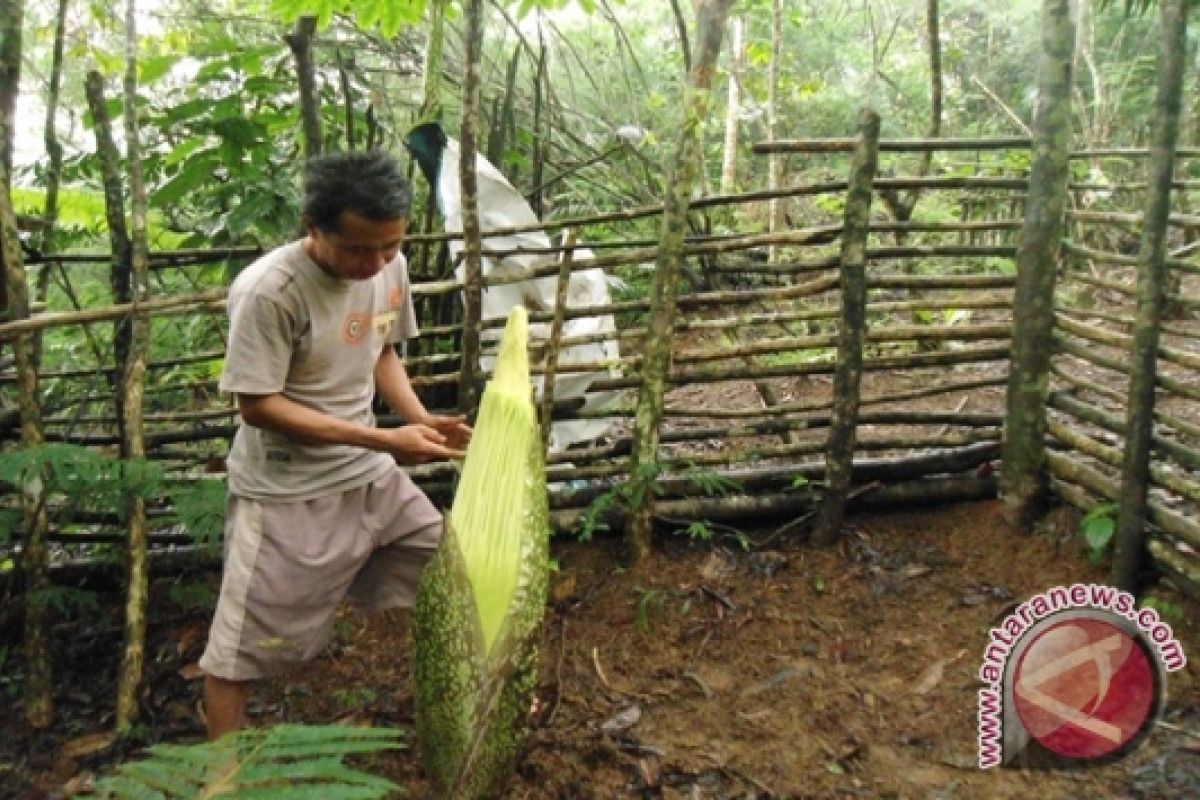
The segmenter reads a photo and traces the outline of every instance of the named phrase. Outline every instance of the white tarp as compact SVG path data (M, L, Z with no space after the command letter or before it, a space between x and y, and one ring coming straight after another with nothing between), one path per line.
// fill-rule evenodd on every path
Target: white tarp
M540 223L523 196L515 190L501 172L483 156L476 154L480 220L484 250L505 251L520 248L550 248L551 240L542 230L489 237L488 232ZM523 302L531 312L554 310L557 278L547 277L484 288L482 299L482 319L505 318L512 307ZM461 194L458 170L460 151L458 140L449 139L442 154L436 193L446 232L462 232ZM617 392L588 392L588 388L597 378L620 375L615 366L602 371L558 373L554 383L554 399L560 400L585 397L584 410L600 409L615 400ZM572 273L568 287L567 308L607 305L611 298L604 270L594 268ZM606 420L573 420L553 423L549 449L559 451L576 442L594 439L606 433L611 423ZM482 262L482 275L504 277L558 262L557 256L542 254L516 254L497 261L484 255ZM617 361L620 353L614 338L603 342L575 345L561 349L558 365ZM562 338L616 332L612 315L565 319ZM550 333L550 323L530 324L530 340L548 340ZM484 345L498 341L501 332L499 328L484 332ZM450 242L450 258L456 259L463 249L462 241ZM575 261L594 257L590 249L575 248ZM533 377L539 400L542 392L542 380L540 374ZM481 360L483 369L490 369L494 359L485 355ZM461 281L465 268L460 264L457 274Z

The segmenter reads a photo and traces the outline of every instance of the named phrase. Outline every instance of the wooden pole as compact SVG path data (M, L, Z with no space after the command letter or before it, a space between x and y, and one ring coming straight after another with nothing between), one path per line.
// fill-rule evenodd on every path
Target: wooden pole
M466 0L464 7L465 24L464 37L465 46L459 169L463 231L465 274L463 296L463 321L461 375L458 390L459 412L470 414L475 410L479 396L480 321L482 316L482 244L478 186L476 167L480 113L480 64L483 34L483 0Z
M1067 191L1071 121L1071 88L1074 33L1070 0L1044 0L1042 15L1042 52L1038 72L1038 106L1029 194L1018 253L1018 272L1014 306L1013 348L1007 399L1007 422L1001 481L1002 491L1014 522L1026 525L1038 511L1047 489L1045 467L1046 395L1048 391L1055 281Z
M148 525L145 499L139 487L125 486L124 493L128 539L126 597L124 624L124 647L117 688L115 727L119 733L128 732L137 716L139 690L143 671L148 604ZM127 0L125 40L126 55L124 131L130 183L131 213L131 299L136 305L148 292L147 202L138 126L136 0ZM132 317L130 328L130 345L121 378L123 387L122 455L128 464L143 462L146 452L143 415L143 387L149 348L149 320L144 314Z
M1189 0L1160 0L1159 5L1163 38L1160 53L1149 171L1150 190L1139 252L1138 290L1127 414L1126 439L1112 569L1112 582L1126 591L1137 593L1146 561L1145 534L1155 403L1156 365L1167 275L1164 264L1175 150L1178 141L1186 42L1186 23Z
M842 316L839 326L837 360L833 391L833 419L826 450L826 490L818 511L813 537L816 544L831 545L839 535L844 518L846 500L850 488L852 461L855 449L866 324L867 279L865 255L874 181L878 160L879 114L865 108L859 115L860 143L853 160L850 177L850 189L846 203L841 259Z
M684 234L691 195L702 168L703 130L710 114L712 81L732 0L695 0L697 31L693 64L685 94L681 132L668 172L659 250L651 292L651 315L644 349L645 359L635 421L636 438L630 476L631 521L626 538L630 560L636 564L650 553L654 511L654 483L658 466L658 437L670 360L671 334L674 324L678 279L683 263Z
M45 540L49 526L40 484L36 479L32 485L19 487L23 525L28 533L21 561L24 582L24 650L26 677L23 695L25 716L31 726L41 729L51 724L53 715L52 670L48 647L48 606L45 593L49 586L49 555ZM9 314L15 318L27 317L29 313L28 281L22 258L19 233L12 203L10 175L4 159L0 158L0 241ZM38 370L34 335L25 334L17 337L13 343L14 357L18 380L18 415L22 448L33 448L44 442L38 398ZM11 123L6 107L0 106L3 128L8 129Z

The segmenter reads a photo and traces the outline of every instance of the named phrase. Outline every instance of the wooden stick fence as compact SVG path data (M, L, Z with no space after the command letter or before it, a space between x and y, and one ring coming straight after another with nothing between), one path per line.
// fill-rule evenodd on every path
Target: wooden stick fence
M743 408L668 395L658 460L665 494L660 514L718 517L755 510L791 514L812 508L817 496L786 491L797 476L820 480L826 468L812 457L825 453L835 394L826 381L836 372L838 332L828 326L841 318L843 220L827 219L796 230L688 238L683 253L708 283L681 287L667 391L758 383L807 384L811 397ZM876 177L873 192L917 191L964 209L961 221L885 220L879 212L863 226L866 291L862 376L850 488L871 480L897 481L968 472L997 457L1010 334L1013 276L995 265L1013 262L1028 185L1026 177ZM1066 213L1073 232L1061 245L1064 263L1089 265L1094 272L1064 269L1055 324L1055 384L1049 433L1053 443L1089 461L1079 466L1055 450L1048 461L1053 486L1068 503L1111 496L1124 422L1119 416L1083 399L1087 390L1108 401L1121 401L1131 329L1133 286L1115 277L1139 264L1138 259L1092 241L1091 234L1141 225L1141 213L1073 209ZM559 525L577 525L588 505L627 475L632 408L627 396L610 407L584 412L555 388L566 376L620 369L593 380L592 390L622 392L636 388L647 301L617 300L599 305L531 310L530 321L551 324L550 343L534 371L548 376L543 419L610 419L615 431L602 442L550 456L548 470ZM656 243L643 232L591 246L592 257L579 256L591 230L633 226L662 213L662 206L649 206L484 233L482 256L535 255L542 264L524 273L482 280L480 289L536 278L553 278L563 290L571 276L593 268L629 278L659 254ZM147 387L147 404L162 390L199 392L196 408L149 408L143 419L150 456L180 470L222 456L236 414L226 401L212 408L213 381L187 381L171 387ZM0 343L25 334L145 317L222 313L226 289L213 288L186 295L34 316L0 324ZM1200 505L1200 485L1186 470L1200 471L1199 426L1175 407L1157 409L1152 490L1180 502ZM47 440L107 446L119 441L103 380L46 419ZM1157 384L1162 397L1184 404L1200 401L1200 355L1190 345L1196 324L1177 319L1164 322ZM1151 552L1174 577L1200 574L1200 566L1176 544L1200 542L1195 523L1173 507L1153 500ZM422 340L450 342L453 350L410 357L414 385L426 392L460 383L462 323L446 319L423 327ZM828 181L698 200L694 212L782 199L792 202L847 192L848 181ZM1028 149L1027 139L879 141L882 154ZM151 253L149 268L159 270L254 258L258 248ZM491 235L565 228L578 232L577 240L535 250L488 250ZM724 505L698 496L688 472L700 469L741 482L741 491L763 493ZM850 153L858 139L759 144L756 152ZM621 345L619 362L564 363L564 349L610 341ZM114 365L56 367L41 376L67 386L115 370ZM568 321L603 315L620 320L614 332L569 337L561 332ZM413 475L433 493L447 499L453 476L444 464L414 469ZM415 282L412 293L420 305L462 292L457 280ZM1118 298L1095 311L1074 306L1063 292L1079 285ZM223 355L214 350L150 362L149 370L212 364ZM74 265L109 262L109 254L56 254L29 262ZM1166 263L1183 280L1200 275L1200 268L1186 247ZM1141 158L1146 151L1111 148L1072 152L1071 158ZM1174 212L1167 221L1181 237L1196 235L1200 216ZM936 492L994 490L994 483L961 480L929 489ZM1070 190L1138 191L1146 186L1126 181L1109 186L1075 181ZM1200 308L1194 289L1186 285L1169 295L1184 310ZM457 238L441 233L410 236L411 243L431 247ZM105 522L96 518L91 539L51 534L65 542L103 541ZM161 528L150 535L153 545L177 545L177 531ZM876 383L882 376L918 376L912 388ZM958 453L972 455L928 472L921 464ZM923 274L915 266L951 265L955 274ZM710 337L737 330L739 344L718 343ZM476 330L494 330L503 320L480 319ZM767 264L750 257L766 249L777 257ZM1196 182L1175 181L1176 190L1191 191ZM864 465L895 465L874 474ZM12 378L0 364L0 385ZM972 410L949 407L964 398Z

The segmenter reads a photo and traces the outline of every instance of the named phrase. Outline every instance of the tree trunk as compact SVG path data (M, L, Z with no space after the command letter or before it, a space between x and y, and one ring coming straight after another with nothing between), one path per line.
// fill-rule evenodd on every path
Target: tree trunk
M21 67L21 41L24 5L23 0L5 0L0 15L0 163L4 168L6 193L11 175L15 128L16 103L18 98ZM0 320L21 318L16 298L11 296L7 280L0 283ZM19 257L19 240L17 240L17 252ZM20 273L24 276L24 268L22 264ZM29 305L26 297L23 305ZM6 268L14 268L6 263ZM11 195L9 201L11 211Z
M137 488L125 487L126 522L128 535L126 604L124 626L124 653L119 675L115 725L118 732L126 732L136 719L138 693L143 671L148 600L148 525L144 498ZM148 282L147 203L138 126L136 0L128 0L126 19L126 72L124 84L125 106L124 121L131 204L133 302L147 299ZM146 448L143 426L143 384L148 356L149 317L135 313L132 319L130 348L122 375L125 399L121 453L126 462L138 463L144 460Z
M739 139L741 72L743 53L743 43L744 21L740 16L730 21L730 57L723 148L723 157L719 190L721 194L733 193L736 179L737 152Z
M1112 580L1118 587L1136 593L1145 559L1145 526L1155 404L1156 365L1166 281L1165 251L1174 163L1180 123L1188 0L1159 0L1163 40L1160 52L1149 171L1150 188L1139 252L1137 312L1135 318L1125 444L1119 510L1114 545Z
M464 37L465 42L462 111L460 130L460 153L459 172L461 188L461 211L463 220L464 266L462 360L458 405L460 413L474 413L479 396L480 325L482 310L482 242L476 165L480 114L480 66L483 31L483 0L466 0L464 7L465 24Z
M300 98L300 107L304 144L304 154L307 159L321 153L323 146L319 96L317 91L315 66L312 53L312 44L317 21L315 16L305 16L298 19L292 33L285 35L284 38L295 58Z
M428 4L429 14L429 29L426 49L423 79L423 100L419 115L418 124L434 121L441 121L444 112L442 99L444 59L444 25L447 0L431 0Z
M357 146L354 115L354 99L351 73L355 63L352 57L348 62L343 55L342 48L337 48L336 57L343 100L346 147L348 151L354 151Z
M768 80L767 121L767 139L774 142L779 136L780 61L783 57L782 40L782 0L772 0L771 11L771 50ZM768 231L774 233L784 228L784 203L778 198L772 198L768 204ZM776 191L781 187L783 157L772 152L768 157L768 191ZM778 247L770 246L768 260L772 265L778 262Z
M85 87L88 103L93 119L93 125L101 167L107 220L112 251L110 282L115 304L130 303L131 296L132 247L125 223L124 200L120 172L120 156L114 140L104 92L104 79L98 71L88 71ZM114 320L113 347L116 365L122 365L127 361L132 333L132 317L125 317ZM119 373L110 375L110 383L114 391L118 426L124 418L124 392Z
M49 563L46 541L48 522L39 486L22 487L21 498L23 525L26 535L21 563L25 586L24 627L24 652L27 674L24 692L25 717L32 727L42 728L51 724L53 709L51 671L48 643L46 591L49 587L48 570ZM10 192L10 178L7 166L0 159L0 230L7 296L13 318L21 319L29 316L27 277L22 260L18 229ZM13 341L18 385L18 404L22 447L35 447L42 443L42 428L38 398L38 378L33 335L20 333ZM10 128L7 108L0 107L6 129Z
M1067 191L1071 126L1071 88L1074 35L1069 0L1045 0L1042 15L1042 50L1038 72L1038 99L1029 192L1017 259L1018 273L1014 301L1014 329L1007 399L1007 415L1001 485L1011 515L1018 524L1025 524L1035 515L1048 487L1045 471L1046 400L1049 378L1054 292Z
M533 141L532 145L530 185L531 191L528 200L534 215L540 219L543 215L543 186L546 156L548 152L549 138L548 111L545 107L547 99L547 63L549 52L544 39L542 12L538 10L538 29L539 49L533 81L533 118L532 127Z
M627 538L630 559L636 564L650 552L654 504L653 484L656 478L658 441L667 376L670 366L671 331L674 323L678 278L684 263L683 244L690 198L702 166L705 125L710 115L712 81L732 0L694 0L697 28L695 60L685 94L681 134L668 171L659 249L650 298L651 310L644 350L643 374L635 418L636 437L630 476L631 522Z
M58 201L62 172L63 149L57 134L56 124L61 85L66 19L69 0L58 0L55 34L46 105L46 115L44 131L44 145L47 153L46 192L40 248L43 256L52 255L56 249L55 237L58 209ZM38 287L36 299L41 302L45 302L52 263L47 262L39 272L37 283ZM41 354L39 345L37 349L39 360Z
M820 505L814 532L814 542L827 545L835 541L842 527L855 447L866 324L867 280L865 250L868 236L874 177L877 169L880 120L876 112L865 110L860 113L859 126L862 141L852 163L841 249L841 277L842 311L839 332L837 362L833 390L833 419L826 452L826 490Z
M5 0L0 12L0 117L5 121L0 135L0 158L11 180L16 119L16 104L19 92L22 50L22 32L24 5L23 0Z

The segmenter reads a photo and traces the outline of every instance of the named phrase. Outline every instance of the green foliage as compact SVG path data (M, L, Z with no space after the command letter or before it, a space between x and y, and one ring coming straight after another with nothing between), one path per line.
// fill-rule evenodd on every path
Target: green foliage
M183 611L191 612L212 611L215 607L217 599L217 590L205 579L193 580L180 578L173 581L168 589L168 597L173 604Z
M1115 533L1116 521L1115 517L1118 507L1116 503L1102 503L1092 508L1079 522L1079 529L1084 538L1088 553L1089 561L1094 564L1100 563Z
M27 596L29 602L53 610L63 617L72 616L77 617L84 613L99 612L99 605L96 595L92 592L71 587L55 586L51 585L29 592Z
M0 453L0 484L8 484L25 492L44 503L58 501L75 510L109 511L123 517L125 498L131 494L147 498L155 496L163 485L163 471L159 465L143 459L123 460L104 456L86 447L70 444L48 443Z
M707 521L700 520L696 520L691 522L686 530L687 537L694 541L708 542L713 539L714 533Z
M690 482L710 497L721 497L728 496L740 490L740 484L712 470L703 468L693 463L689 463L688 467L684 474Z
M666 595L662 590L654 589L638 589L634 590L640 595L636 606L634 626L637 631L648 634L651 628L650 617L664 606Z
M1169 622L1177 624L1184 622L1186 620L1185 613L1182 607L1177 604L1163 598L1155 596L1148 596L1141 601L1140 607L1145 608L1151 608L1157 611L1161 617Z
M196 544L215 548L220 542L225 527L226 487L224 480L201 479L192 482L176 484L170 492L175 515L178 520L192 537Z
M114 776L100 780L92 797L100 800L215 797L250 800L285 800L298 797L343 798L379 798L402 789L392 782L345 765L346 756L403 748L402 733L396 730L332 726L281 725L273 728L244 730L215 742L187 746L161 745L150 748L146 759L122 765Z

